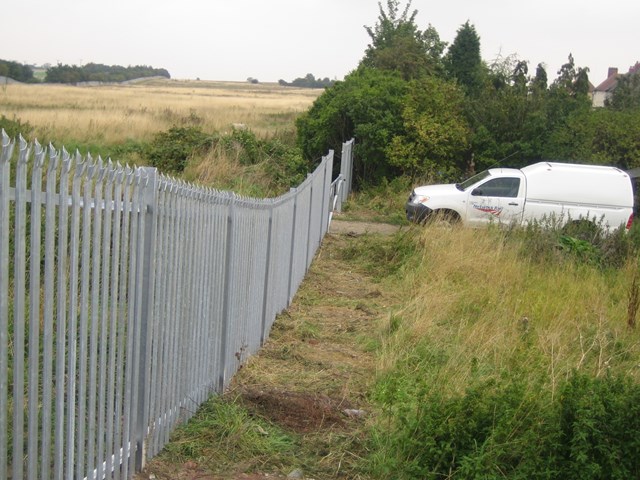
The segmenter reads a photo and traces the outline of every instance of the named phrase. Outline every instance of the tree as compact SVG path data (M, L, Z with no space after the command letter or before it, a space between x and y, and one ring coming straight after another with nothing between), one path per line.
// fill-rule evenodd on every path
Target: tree
M582 109L571 113L562 124L556 126L545 145L545 153L547 157L572 162L613 165L625 170L631 168L640 167L640 109L618 110L606 108Z
M613 92L612 97L605 102L605 105L616 110L623 110L636 109L640 108L640 62L630 69L630 73L620 76L616 87Z
M564 127L569 117L580 110L591 110L591 100L588 93L588 68L576 68L573 56L569 54L567 63L563 64L558 72L558 76L552 83L549 88L547 96L546 105L548 124L548 130L552 132Z
M397 72L360 66L342 81L337 82L318 97L310 109L297 120L298 144L306 158L318 159L330 149L339 151L343 142L356 137L354 170L354 177L356 185L379 183L383 177L391 177L399 174L399 169L388 162L386 150L393 138L402 133L402 114L408 85Z
M537 93L543 92L547 90L548 84L548 79L546 70L542 64L538 64L536 70L535 76L532 83L531 88L532 86L532 92Z
M22 64L12 61L0 60L0 76L7 77L20 82L31 83L35 82L32 69L30 66Z
M459 84L463 87L468 94L472 95L478 92L482 84L483 71L484 65L481 58L480 49L480 39L474 27L468 21L458 29L457 34L445 57L445 64L449 77L457 80Z
M45 81L51 83L73 83L93 81L102 82L121 82L138 78L157 76L161 76L166 78L170 78L170 74L166 69L160 68L158 69L142 65L124 67L116 65L112 66L92 63L89 63L83 66L72 66L60 64L54 67L49 67L46 72Z
M426 175L433 178L437 177L441 180L455 178L465 171L467 166L464 161L469 142L470 131L463 114L464 94L456 84L436 77L427 77L411 82L404 104L402 115L404 131L394 137L387 150L390 164L399 167L403 173L413 177Z
M410 12L411 0L400 13L399 0L387 0L387 10L379 3L379 15L377 24L373 27L364 26L371 39L361 63L364 66L401 72L404 79L408 80L431 74L442 74L442 54L446 46L440 39L438 33L431 25L423 32L419 30L415 22L417 10Z
M554 90L561 90L567 93L571 96L575 98L588 95L589 89L588 67L576 67L574 59L572 54L569 54L567 63L563 64L558 72L558 77L553 83L551 87Z
M528 75L528 63L514 55L497 60L489 66L481 89L472 97L467 97L465 104L466 117L472 131L468 161L473 163L479 169L489 167L500 161L505 161L507 166L522 166L539 159L541 150L548 135L547 93L544 85L546 81L543 67L539 65L534 78Z
M281 79L278 83L282 86L288 86L302 88L326 88L331 86L334 82L327 77L323 79L318 78L316 79L314 75L309 73L303 78L299 77L289 83Z

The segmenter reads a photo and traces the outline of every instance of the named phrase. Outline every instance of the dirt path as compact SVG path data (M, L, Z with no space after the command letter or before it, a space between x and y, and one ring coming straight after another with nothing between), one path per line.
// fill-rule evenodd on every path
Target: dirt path
M369 233L373 234L390 235L398 231L400 227L386 223L364 222L344 221L339 216L335 216L330 226L329 233L340 234L359 235Z
M388 225L335 220L290 308L278 317L266 344L236 375L226 396L241 404L251 412L276 424L297 436L306 462L305 470L289 472L261 471L249 458L239 463L226 475L214 475L196 462L188 462L183 465L166 465L161 457L150 462L145 473L138 479L225 480L239 479L252 480L283 478L302 478L319 480L326 478L363 478L353 469L361 447L362 429L370 412L366 396L375 375L375 358L364 338L373 336L395 300L367 275L354 266L349 266L341 257L341 250L363 234L391 234L399 228Z

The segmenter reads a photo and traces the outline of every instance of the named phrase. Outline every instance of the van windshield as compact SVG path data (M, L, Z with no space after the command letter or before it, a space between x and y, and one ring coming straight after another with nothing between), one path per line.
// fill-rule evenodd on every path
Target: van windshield
M454 184L460 191L464 191L468 188L480 181L490 176L489 171L485 170L473 176L461 183Z

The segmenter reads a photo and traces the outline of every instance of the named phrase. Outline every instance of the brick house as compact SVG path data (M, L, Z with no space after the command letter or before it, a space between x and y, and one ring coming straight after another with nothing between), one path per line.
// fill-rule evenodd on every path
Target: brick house
M592 97L592 103L593 107L605 107L605 101L610 98L618 83L619 78L624 75L640 74L640 62L636 62L634 66L630 67L628 72L625 74L618 73L618 68L612 67L609 68L607 78L593 90Z

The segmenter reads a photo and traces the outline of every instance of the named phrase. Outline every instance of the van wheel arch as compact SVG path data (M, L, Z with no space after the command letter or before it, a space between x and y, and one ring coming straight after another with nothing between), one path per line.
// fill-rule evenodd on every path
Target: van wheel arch
M451 226L459 224L462 220L460 215L457 211L449 209L439 209L433 211L429 219L430 223L437 225L447 226Z

